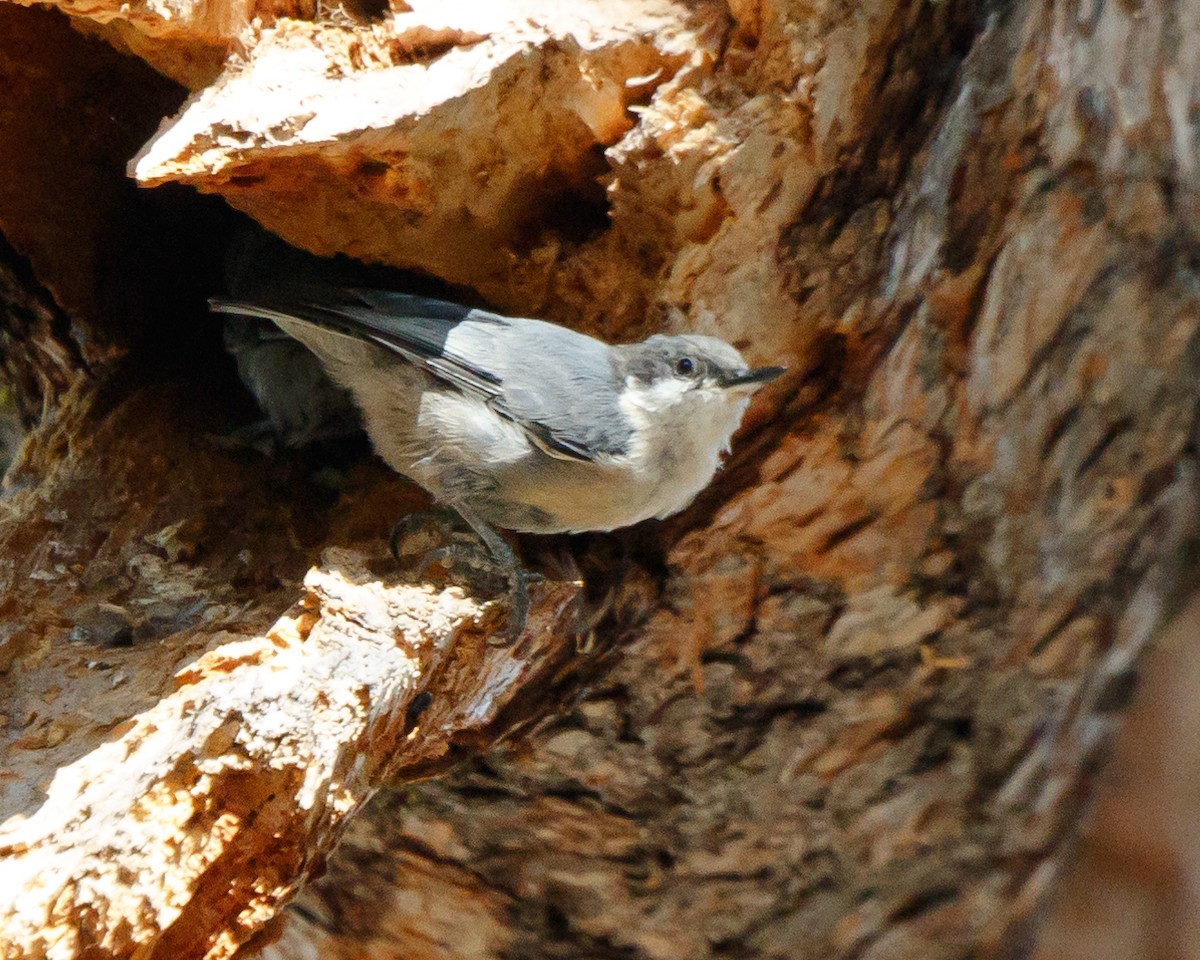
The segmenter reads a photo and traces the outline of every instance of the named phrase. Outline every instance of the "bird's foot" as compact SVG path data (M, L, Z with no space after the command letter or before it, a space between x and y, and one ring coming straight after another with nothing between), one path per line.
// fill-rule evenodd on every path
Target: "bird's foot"
M393 527L390 539L391 552L398 563L413 565L418 576L426 577L432 567L439 566L457 579L462 570L461 579L488 593L499 593L507 588L510 609L506 630L489 642L495 646L509 646L524 630L530 605L529 584L543 581L545 577L525 570L507 543L487 526L485 535L472 520L455 510L442 510L410 515ZM461 520L466 520L470 532L463 530Z
M490 641L492 646L509 646L524 630L530 606L529 584L543 582L545 578L541 574L526 570L519 562L511 565L493 555L481 541L448 544L431 550L424 555L418 567L421 576L425 576L432 566L441 566L451 573L457 572L456 568L468 571L464 578L489 593L499 593L507 589L510 609L509 620L504 632Z
M422 554L415 567L418 575L425 578L433 567L441 567L449 573L459 575L477 585L486 592L498 592L506 586L510 578L507 567L493 556L481 542L474 540L467 540L446 544L430 549Z
M459 515L449 508L436 507L430 510L410 513L394 525L389 536L389 547L392 556L397 563L403 566L428 554L431 549L441 549L435 546L456 537L461 538L466 531ZM426 565L419 568L422 574L428 569ZM471 537L466 543L475 543L475 538Z

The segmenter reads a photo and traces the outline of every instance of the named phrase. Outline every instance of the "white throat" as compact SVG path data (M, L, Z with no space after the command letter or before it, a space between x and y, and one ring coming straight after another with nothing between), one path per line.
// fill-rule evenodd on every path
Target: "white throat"
M672 377L647 387L630 377L621 398L621 408L634 430L634 439L627 458L631 467L650 483L656 477L648 502L646 516L665 517L684 509L711 480L749 404L749 396L743 393L733 393L716 386L694 386Z

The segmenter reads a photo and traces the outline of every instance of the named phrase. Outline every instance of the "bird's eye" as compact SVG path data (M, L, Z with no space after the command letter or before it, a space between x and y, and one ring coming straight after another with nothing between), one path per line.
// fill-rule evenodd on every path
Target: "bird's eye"
M680 357L676 363L676 371L681 375L691 375L695 370L695 363L693 359L689 357Z

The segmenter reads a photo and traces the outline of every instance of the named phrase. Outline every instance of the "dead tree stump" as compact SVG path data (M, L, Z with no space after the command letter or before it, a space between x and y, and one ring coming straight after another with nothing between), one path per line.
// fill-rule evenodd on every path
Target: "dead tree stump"
M658 0L353 4L59 2L57 11L0 6L0 257L4 363L29 433L0 502L0 661L5 739L0 770L0 939L5 957L323 957L885 960L1028 955L1053 904L1042 956L1137 957L1189 932L1196 912L1180 863L1192 832L1121 834L1138 815L1120 797L1157 797L1188 820L1186 702L1197 666L1188 607L1115 770L1134 772L1097 807L1072 881L1060 884L1147 651L1193 591L1200 307L1196 204L1200 23L1178 3L1145 6L1040 0L996 10L958 0L839 5ZM551 575L536 597L530 640L510 650L487 646L493 610L469 590L407 578L386 559L387 527L424 498L367 457L334 472L311 452L266 459L211 441L250 410L205 309L232 218L211 194L300 247L421 273L519 314L544 317L616 340L660 329L708 331L792 372L756 402L725 472L685 515L609 536L522 543ZM1141 883L1174 891L1171 909L1146 906Z

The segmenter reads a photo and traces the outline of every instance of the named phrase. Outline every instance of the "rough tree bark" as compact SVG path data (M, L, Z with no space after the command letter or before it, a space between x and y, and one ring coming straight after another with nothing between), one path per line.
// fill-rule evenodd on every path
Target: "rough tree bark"
M958 0L807 4L787 0L395 3L391 7L61 2L72 23L191 88L190 95L50 11L0 6L0 118L21 136L0 138L5 358L33 428L0 515L6 741L0 807L0 930L7 956L570 958L931 958L1030 954L1147 648L1194 586L1200 286L1196 255L1200 17L1182 0L1157 7L1044 0L995 9ZM756 403L727 470L686 515L611 536L522 544L548 575L527 640L511 650L486 646L492 609L461 587L416 583L386 561L385 531L422 498L369 460L336 473L314 453L263 459L209 442L248 410L202 310L228 222L174 183L219 195L297 245L426 273L497 303L618 339L683 327L719 334L792 373ZM1042 955L1141 956L1187 940L1195 901L1178 860L1197 836L1183 827L1144 854L1152 883L1180 888L1171 910L1146 905L1120 926L1120 891L1139 889L1112 857L1125 816L1116 791L1100 805ZM1197 670L1190 608L1122 758L1189 812L1182 741L1137 767ZM1108 880L1114 907L1101 915L1080 892ZM587 636L574 637L579 570Z

